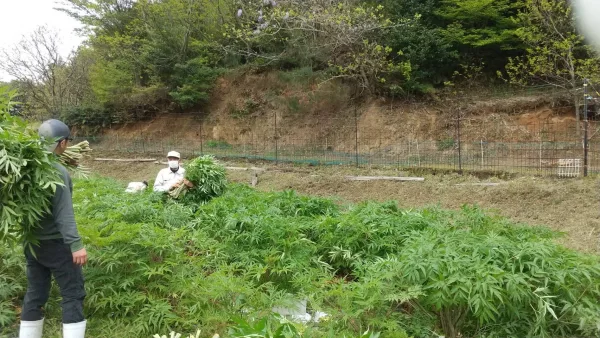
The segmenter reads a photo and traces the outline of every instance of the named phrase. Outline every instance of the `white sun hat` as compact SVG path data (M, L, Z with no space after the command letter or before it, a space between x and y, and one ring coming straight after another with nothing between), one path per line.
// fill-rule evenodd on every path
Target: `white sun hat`
M170 151L169 153L168 151L167 157L174 157L180 159L181 157L179 152L174 151Z

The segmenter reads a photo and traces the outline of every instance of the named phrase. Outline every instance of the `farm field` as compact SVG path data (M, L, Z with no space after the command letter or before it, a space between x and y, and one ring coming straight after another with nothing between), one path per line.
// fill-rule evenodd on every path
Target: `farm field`
M175 330L182 333L200 332L200 337L252 337L373 337L560 337L595 337L599 320L600 276L594 208L595 182L591 180L558 180L519 178L508 181L492 179L498 186L478 186L482 179L449 175L427 175L424 182L345 182L344 175L398 175L398 172L373 169L294 167L229 162L225 165L239 167L260 166L268 169L259 175L256 190L248 186L250 171L228 170L228 178L231 182L225 194L202 206L176 203L149 192L133 195L124 193L126 182L152 178L163 165L143 163L87 162L93 173L92 179L75 181L74 204L82 235L91 255L86 270L88 337L149 337ZM3 325L0 334L11 338L17 328L15 319L25 285L21 247L3 247L0 276L3 280L0 320ZM299 300L306 300L308 314L327 313L319 322L281 324L271 311L275 307L288 307ZM53 289L44 337L60 337L60 308L57 290ZM567 234L561 238L545 228L525 226L517 222L548 225ZM281 331L281 335L266 335L266 331ZM580 223L563 221L575 216ZM578 250L565 249L555 241ZM461 205L478 203L482 208Z
M467 175L447 174L434 175L425 172L425 182L394 182L386 181L354 182L343 179L347 175L384 176L419 175L390 169L364 168L357 169L350 166L303 166L275 165L271 162L250 162L227 161L226 166L245 168L255 167L266 168L265 172L259 174L259 182L255 189L262 191L280 191L291 189L303 194L331 198L340 203L356 203L369 200L380 201L396 200L401 208L417 208L427 206L438 206L457 210L464 204L474 204L509 218L514 221L534 225L541 225L566 234L559 241L569 247L586 252L600 253L600 182L595 179L570 179L542 178L525 176L504 180L497 178L479 178ZM88 161L83 164L98 174L124 182L132 181L151 180L164 165L149 163L129 163ZM246 171L228 170L229 181L243 183L251 183L250 172ZM486 182L496 182L498 186L482 186Z
M4 17L0 49L0 338L600 338L600 41L589 34L593 0L426 0L268 0L246 1L196 0L5 0L4 13L29 13Z

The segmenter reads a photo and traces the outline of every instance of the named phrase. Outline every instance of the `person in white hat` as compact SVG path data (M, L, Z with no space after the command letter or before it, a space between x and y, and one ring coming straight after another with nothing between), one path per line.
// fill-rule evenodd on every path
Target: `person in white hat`
M167 155L168 167L160 170L155 180L153 190L156 192L167 192L177 187L182 183L189 185L192 184L184 178L185 173L185 169L181 166L180 159L181 157L179 152L174 151L170 151Z

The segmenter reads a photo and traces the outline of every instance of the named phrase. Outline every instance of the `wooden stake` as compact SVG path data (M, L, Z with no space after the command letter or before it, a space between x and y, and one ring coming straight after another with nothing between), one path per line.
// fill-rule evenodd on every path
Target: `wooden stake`
M258 173L257 171L253 171L251 175L251 183L252 187L256 187L258 183Z
M93 160L98 161L105 161L124 162L154 162L158 160L156 159L120 159L102 158L96 158Z
M424 177L397 177L391 176L393 177L387 176L345 176L346 181L347 180L356 181L365 181L380 180L401 181L424 181Z

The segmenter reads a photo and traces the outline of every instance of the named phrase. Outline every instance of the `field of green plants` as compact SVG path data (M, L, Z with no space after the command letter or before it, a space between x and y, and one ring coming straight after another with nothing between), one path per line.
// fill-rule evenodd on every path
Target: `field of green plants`
M141 194L126 194L120 182L97 177L75 181L74 203L80 230L91 258L84 270L87 292L88 337L149 337L174 331L186 334L200 332L200 337L211 337L217 332L223 337L467 337L597 337L600 332L600 259L562 247L554 243L555 234L546 229L515 224L474 207L453 211L439 209L401 210L395 202L341 205L333 200L301 196L292 191L264 193L242 185L230 184L224 194L202 205L175 201L148 191ZM0 336L16 333L19 308L26 285L22 245L0 246ZM306 298L308 313L324 312L329 315L317 321L297 322L275 315L271 310L274 306L284 307ZM59 337L60 306L57 288L53 290L53 297L47 307L47 337Z

